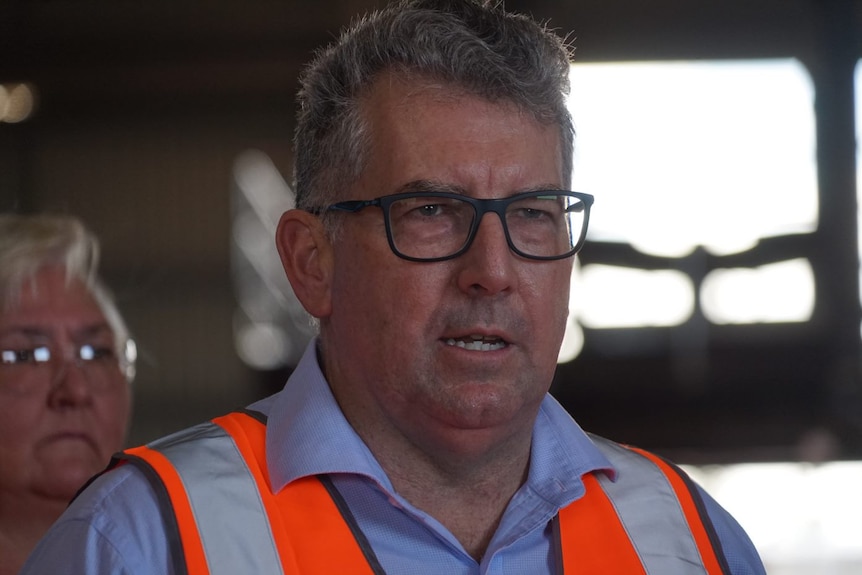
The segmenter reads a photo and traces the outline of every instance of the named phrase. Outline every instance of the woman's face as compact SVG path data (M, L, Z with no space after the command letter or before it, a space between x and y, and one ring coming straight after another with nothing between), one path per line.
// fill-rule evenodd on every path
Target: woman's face
M24 285L18 303L0 314L0 469L0 497L36 496L68 501L90 477L104 468L112 454L123 447L131 406L130 388L120 368L112 330L97 303L84 285L78 280L67 281L63 267L46 267Z

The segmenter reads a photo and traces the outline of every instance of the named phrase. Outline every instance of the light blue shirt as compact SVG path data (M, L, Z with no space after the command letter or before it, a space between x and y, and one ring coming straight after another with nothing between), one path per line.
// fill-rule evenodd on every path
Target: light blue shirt
M296 478L328 473L350 508L388 575L414 574L479 575L551 575L557 572L550 522L560 509L585 493L581 475L599 469L614 473L609 463L570 416L550 395L544 399L535 422L529 477L510 502L480 564L475 561L445 527L398 495L382 468L342 414L319 367L312 342L282 391L248 407L268 415L267 436L267 461L271 484L276 492ZM127 464L100 477L74 501L37 546L20 575L133 575L174 574L156 494L139 469ZM738 523L704 492L704 500L734 575L765 574L756 550Z

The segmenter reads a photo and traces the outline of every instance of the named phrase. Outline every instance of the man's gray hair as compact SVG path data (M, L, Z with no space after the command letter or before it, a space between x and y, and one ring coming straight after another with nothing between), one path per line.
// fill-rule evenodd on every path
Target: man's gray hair
M360 112L359 100L380 73L387 70L429 77L458 86L462 90L494 102L512 102L544 125L558 125L560 130L564 181L568 186L571 179L574 132L566 101L569 90L570 51L563 40L545 26L525 16L506 12L501 3L475 0L401 0L356 21L331 45L320 52L302 75L295 143L295 177L296 207L313 211L343 198L338 195L358 178L367 160L368 142L367 126Z
M130 381L134 376L136 353L133 340L111 294L98 275L100 249L98 239L80 220L71 216L42 214L36 215L0 214L0 313L5 313L14 308L20 300L21 291L44 267L59 266L65 270L67 283L77 279L84 284L100 308L113 333L116 351L123 371Z

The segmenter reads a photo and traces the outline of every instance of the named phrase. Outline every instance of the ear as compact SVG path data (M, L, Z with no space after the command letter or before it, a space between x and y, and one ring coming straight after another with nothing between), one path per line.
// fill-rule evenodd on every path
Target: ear
M322 223L318 217L303 210L292 209L281 215L276 234L276 244L285 272L296 296L308 313L317 318L327 317L331 311L331 283L333 262L331 245L324 231Z

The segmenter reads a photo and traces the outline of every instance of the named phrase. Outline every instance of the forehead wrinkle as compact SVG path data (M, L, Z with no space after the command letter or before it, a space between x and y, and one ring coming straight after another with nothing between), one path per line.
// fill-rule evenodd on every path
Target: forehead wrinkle
M472 186L479 190L491 191L495 197L507 196L522 192L542 190L559 190L565 188L562 184L562 174L555 175L553 181L545 180L547 173L543 176L536 170L534 165L526 163L517 149L510 147L495 155L485 157L480 163L468 166L464 176L470 179ZM520 138L525 128L535 127L541 132L545 132L548 128L528 118L528 125L507 125L508 130L511 134L515 134L514 138ZM548 154L557 154L560 150L553 141L547 149ZM542 177L542 181L533 184L535 175Z
M68 329L52 324L45 325L26 323L18 323L0 329L0 337L14 336L19 335L30 338L38 338L53 339L56 335L68 333L73 340L78 340L85 339L104 334L108 335L112 335L112 330L109 324L105 320L100 321Z
M362 97L361 104L371 135L369 157L403 152L402 148L386 151L377 148L386 145L388 139L381 134L389 129L417 146L423 143L411 138L410 124L421 120L427 122L419 111L426 109L426 105L440 109L463 106L472 109L471 121L459 135L463 146L475 139L475 147L494 146L494 151L463 165L448 158L438 158L426 154L412 160L416 166L412 174L405 174L411 181L401 184L394 181L390 193L423 192L447 192L470 196L502 198L527 191L563 189L561 166L557 166L549 183L547 170L543 175L531 165L525 165L518 144L524 136L523 131L537 129L548 154L559 154L559 140L556 127L538 122L514 103L505 100L492 101L459 89L457 85L439 82L427 77L415 83L406 82L402 74L389 71L380 76ZM496 144L501 137L514 144L508 149L501 150ZM446 138L434 131L435 137ZM433 130L433 123L425 127ZM443 174L444 180L436 179Z

